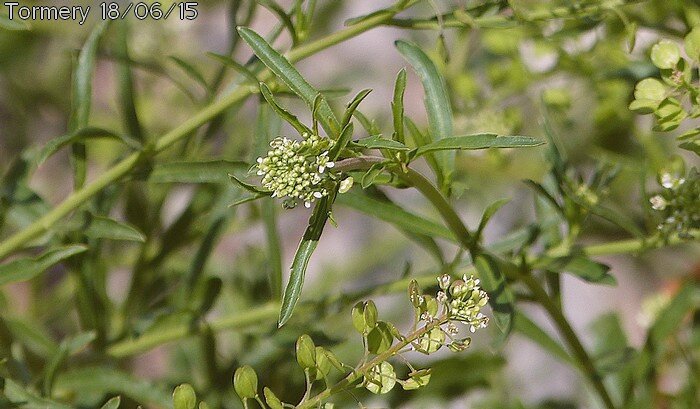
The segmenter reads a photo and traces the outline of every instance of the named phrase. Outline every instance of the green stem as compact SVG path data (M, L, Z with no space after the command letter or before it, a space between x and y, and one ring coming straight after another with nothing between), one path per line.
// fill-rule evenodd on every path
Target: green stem
M0 243L0 261L12 253L49 230L60 220L82 205L106 187L115 183L134 169L139 163L145 152L131 154L119 162L92 182L75 191L60 204L24 229L16 233ZM157 140L153 149L149 154L157 154L172 146L179 141L184 139L199 127L206 123L230 107L246 99L254 91L249 87L239 87L230 93L211 103L186 121ZM401 10L388 10L384 12L320 39L291 50L287 55L290 62L297 62L329 47L351 38L385 23ZM260 81L264 81L272 77L272 73L267 70L259 76Z
M279 312L279 304L275 302L271 302L248 310L244 312L212 320L211 322L198 324L194 328L186 323L165 328L150 333L148 332L135 339L125 340L114 344L107 348L107 354L115 358L123 358L143 352L147 351L157 346L200 333L207 327L212 331L217 332L230 329L242 328L260 324L260 322L272 321L275 320Z
M565 19L574 18L579 18L615 9L621 6L642 2L647 0L610 0L600 4L576 7L566 6L549 8L545 7L529 12L513 9L515 17L504 14L499 14L473 17L469 22L459 18L453 12L427 19L413 18L392 18L387 24L401 28L427 30L441 30L445 28L463 28L471 26L480 27L487 27L502 26L520 19L528 22L559 18Z
M614 409L615 407L605 386L592 361L558 306L535 279L530 275L522 275L517 277L531 290L538 303L542 305L549 314L566 340L587 376L608 409ZM430 181L419 173L409 168L400 169L396 168L395 174L421 192L433 205L438 211L447 225L453 232L460 243L472 253L472 258L477 253L483 252L479 245L471 240L471 236L468 230L447 200ZM365 163L376 162L384 158L376 158L368 161Z
M602 378L595 367L592 360L573 329L556 302L550 297L539 283L531 274L523 274L518 277L528 288L536 300L548 313L554 322L572 352L576 358L584 374L589 380L608 409L615 409L615 406L602 380Z
M431 330L447 322L447 317L443 316L438 319L413 332L406 337L403 341L399 342L388 349L349 374L339 382L310 399L300 403L296 409L313 408L334 394L342 391L349 386L362 377L371 369L382 362L386 361L397 354L404 348L427 333Z

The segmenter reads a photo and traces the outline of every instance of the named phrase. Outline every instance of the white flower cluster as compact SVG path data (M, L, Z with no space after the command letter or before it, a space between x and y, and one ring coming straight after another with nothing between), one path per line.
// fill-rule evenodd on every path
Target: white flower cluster
M333 144L332 140L315 135L304 134L302 142L285 138L275 138L270 144L271 149L266 156L257 159L257 174L262 177L262 186L266 189L273 192L272 197L288 197L294 200L301 200L308 209L315 200L328 195L328 184L335 176L326 171L334 166L334 162L330 161L328 155Z
M700 228L700 176L697 170L693 168L687 178L673 176L667 173L662 175L660 182L664 190L650 198L651 207L662 214L663 220L658 226L658 230L665 235L676 234L684 238L690 238L693 230Z
M447 301L446 305L448 306L450 320L458 321L467 324L471 332L475 332L479 328L486 328L488 324L488 318L480 311L487 303L489 298L486 292L479 287L480 280L472 276L468 277L464 275L462 280L456 280L450 284L450 278L446 274L438 278L438 282L443 291L449 291L450 297L448 300L447 293L441 291L437 297Z

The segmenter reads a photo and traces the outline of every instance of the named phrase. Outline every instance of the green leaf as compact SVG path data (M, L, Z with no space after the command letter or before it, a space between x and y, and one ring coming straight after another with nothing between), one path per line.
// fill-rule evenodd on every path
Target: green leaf
M434 63L416 44L400 40L395 43L396 47L420 77L425 93L424 103L427 111L431 138L436 142L453 135L452 110L446 87L443 79ZM454 166L454 153L441 153L437 158L442 174L442 184L447 183L451 178Z
M392 104L391 103L393 124L394 128L393 139L401 143L405 143L404 126L404 96L407 79L406 71L403 67L397 75L394 88L394 92Z
M666 86L660 81L654 78L646 78L636 84L634 94L635 99L642 100L649 100L654 101L658 104L667 97L668 91Z
M446 138L420 147L415 150L413 156L418 157L428 152L446 150L474 150L492 148L515 148L539 146L545 143L535 138L523 136L500 136L493 134L475 134Z
M270 0L256 0L256 2L264 7L274 14L275 14L282 24L288 31L292 39L292 45L296 45L299 41L295 27L290 17L287 13L277 2Z
M592 260L583 254L573 254L568 256L553 258L543 258L532 267L546 269L547 271L558 272L564 272L572 274L588 282L600 284L612 285L616 285L616 281L614 277L608 273L610 267Z
M378 364L369 370L365 376L365 387L371 392L375 394L385 394L392 390L396 383L397 377L392 365L388 362L385 361Z
M298 118L283 108L276 102L272 93L268 86L264 83L260 82L259 86L260 86L261 93L265 99L268 103L278 115L292 126L301 135L305 134L310 135L314 132L298 120Z
M258 58L294 92L305 101L310 108L312 108L318 91L309 84L286 58L273 49L262 37L250 29L243 27L239 27L238 31L241 37L251 47ZM335 139L341 131L339 123L325 99L320 102L318 110L320 121L327 134Z
M514 312L514 297L507 285L505 277L501 271L496 261L487 255L479 254L474 261L474 264L481 280L482 286L489 296L489 303L493 310L497 326L503 334L507 334L511 331Z
M247 203L263 198L271 196L268 194L256 194L254 195L245 197L241 197L241 198L234 201L228 205L228 208L232 208Z
M117 25L117 31L116 50L122 56L124 60L117 63L116 72L118 84L118 102L121 113L124 126L130 136L143 143L145 139L136 106L136 100L134 82L134 78L130 62L129 45L129 41L130 35L129 31L130 23L126 20L122 20Z
M253 84L257 84L260 82L254 73L247 68L243 65L237 62L231 58L227 56L218 54L211 52L207 52L206 55L218 61L227 66L232 68L239 73L244 76L247 80Z
M4 379L4 395L12 403L18 404L15 406L24 409L73 409L72 407L52 400L40 397L33 392L26 389L21 385L10 379Z
M248 365L239 368L235 371L233 381L234 388L238 396L242 399L254 398L258 393L258 378L256 373L253 368Z
M73 245L71 246L60 247L48 250L41 255L35 258L24 258L12 261L6 264L0 265L0 286L10 283L30 280L56 264L74 255L85 252L88 248L82 245Z
M221 184L226 183L230 180L230 173L235 170L247 170L250 166L244 162L240 161L213 160L209 161L192 161L161 163L154 165L146 180L151 183L192 183L196 184L207 183Z
M97 55L98 44L109 23L108 19L97 24L88 37L78 57L72 80L71 115L69 126L69 131L74 132L88 126L91 108L93 71L94 72ZM84 183L86 175L86 152L85 147L82 143L73 144L73 150L71 158L74 170L74 183L76 187L82 187Z
M680 59L680 49L675 42L668 40L661 40L660 42L652 47L651 54L651 59L654 65L661 69L670 69L674 68Z
M283 409L283 405L280 399L267 387L266 386L263 390L264 398L265 396L265 401L270 407L270 409Z
M413 141L418 148L431 143L430 137L421 131L413 121L408 116L404 116L404 122L406 127L410 134ZM425 156L425 160L433 171L435 175L439 178L441 177L441 169L438 163L434 153L427 153Z
M92 331L77 335L77 336L62 341L60 345L47 364L45 370L44 377L43 390L45 396L51 396L53 386L56 374L59 369L66 359L85 347L96 338L96 333Z
M188 62L178 57L174 56L169 56L170 59L192 79L196 82L200 84L208 93L212 90L202 74L197 68Z
M557 358L564 363L574 366L577 366L576 362L562 346L534 322L521 312L516 312L514 318L514 330L520 333L537 344L553 356Z
M620 227L638 238L644 238L644 232L636 225L635 221L626 215L618 211L606 207L599 204L594 204L581 198L576 195L570 195L569 197L579 205L585 208L592 213Z
M309 224L304 234L294 257L291 268L290 278L284 293L278 324L279 327L283 326L291 317L294 309L299 299L303 285L306 271L310 258L317 246L320 237L327 221L332 203L335 198L335 193L330 196L326 196L320 199L316 205L309 221Z
M393 342L393 337L391 329L385 321L378 321L375 327L367 334L367 347L370 353L377 354L381 354L390 348Z
M339 196L335 201L342 205L347 206L364 213L394 225L399 228L432 237L437 237L444 238L451 241L456 242L455 238L451 231L439 223L414 214L407 211L395 204L372 198L366 195L355 193L351 191Z
M690 32L684 39L684 44L686 53L688 57L697 62L700 61L700 27L694 27Z
M277 219L278 207L274 201L268 200L262 202L260 206L261 210L261 215L265 229L269 260L268 265L268 271L270 286L274 298L281 301L283 280L282 253L281 242L277 226ZM263 156L269 148L269 143L273 139L274 135L278 134L281 126L281 120L272 113L272 109L269 105L261 104L260 103L256 123L253 157ZM261 195L255 195L261 197Z
M50 140L41 150L37 156L36 162L36 166L41 165L44 161L64 147L78 143L82 143L88 139L99 138L109 138L121 142L125 145L133 149L141 149L141 144L137 141L127 136L118 134L105 129L93 127L86 127Z
M168 392L164 391L150 382L132 377L132 376L118 370L104 367L88 366L66 372L58 376L56 382L56 388L76 394L108 395L117 393L128 397L145 406L154 406L160 408L170 408L171 398Z
M485 210L478 227L474 235L475 240L479 240L484 229L487 225L490 220L496 212L509 202L509 199L501 199L489 205Z
M343 128L349 124L352 118L354 113L359 105L372 91L371 89L364 89L358 93L348 105L344 113L341 123L341 127Z
M438 327L432 329L418 340L419 344L418 351L427 354L433 353L437 351L444 345L446 336L443 330Z
M664 309L658 314L658 318L655 321L650 330L650 337L656 345L661 345L669 336L675 332L691 310L697 311L700 306L700 287L695 283L690 280L683 285L683 286Z
M352 138L354 131L354 126L350 121L344 127L338 139L329 151L329 160L333 161L337 160L340 155L350 142Z
M43 358L48 359L57 353L59 347L50 337L41 326L30 321L6 317L1 319L15 342L21 344L33 353Z
M383 163L375 163L363 174L361 182L362 189L366 189L374 184L377 179L384 171L386 167Z
M87 226L83 231L86 236L95 239L105 239L129 241L145 242L146 236L135 227L127 223L117 221L106 217L91 215L89 219Z
M196 394L192 386L188 384L181 384L174 389L173 396L173 405L174 409L195 409L197 401Z
M296 343L296 357L298 364L304 369L308 369L316 367L316 347L313 341L309 335L303 333L298 339Z
M353 145L359 146L368 149L382 149L400 151L407 151L411 149L402 143L391 139L382 138L381 135L373 135L367 138L363 138L353 142Z
M112 398L101 407L101 409L118 409L120 405L122 399L118 396Z

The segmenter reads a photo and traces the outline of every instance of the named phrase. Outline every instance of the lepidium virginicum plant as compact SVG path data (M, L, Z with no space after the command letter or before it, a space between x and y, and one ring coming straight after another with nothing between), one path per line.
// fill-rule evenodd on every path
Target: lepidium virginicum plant
M242 0L226 1L199 2L200 20L193 22L123 20L98 22L86 33L45 24L27 25L0 12L0 154L5 172L0 181L0 393L0 408L46 409L223 408L444 407L468 403L478 409L580 407L615 409L695 408L699 389L697 247L700 224L700 178L697 171L699 98L700 6L681 0L467 1L397 0L332 30L339 13L375 2ZM393 45L380 59L362 59L358 68L343 48L335 75L322 80L313 67L296 64L380 26ZM518 379L543 401L516 396L509 358L522 352L518 342L532 342L543 352L527 364L548 377ZM616 312L603 313L587 327L575 325L588 316L575 305L606 305L609 298L627 301L639 324ZM202 51L190 26L219 31L221 20L227 19L226 48L215 53ZM569 369L570 393L552 390L547 366L554 359ZM324 230L337 227L332 257L323 259ZM364 89L346 98L349 83L385 88L382 93ZM300 238L288 228L300 214L308 223ZM47 199L50 186L71 186L57 198ZM62 54L67 44L84 44L74 57ZM285 252L298 242L289 270L284 268ZM409 292L397 309L386 296ZM679 147L654 132L678 133ZM362 47L379 46L379 38L359 37ZM34 133L55 137L35 147ZM365 217L394 228L373 230ZM366 102L377 95L391 95L377 105ZM72 62L70 87L57 73L68 72ZM652 125L634 114L653 114ZM644 302L629 295L650 293ZM69 160L55 154L67 147ZM634 263L617 263L626 253Z

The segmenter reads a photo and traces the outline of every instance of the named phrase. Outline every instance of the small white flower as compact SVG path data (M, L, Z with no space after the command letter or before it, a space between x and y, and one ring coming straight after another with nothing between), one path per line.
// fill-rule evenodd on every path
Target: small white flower
M650 199L650 203L651 203L653 209L658 211L663 210L665 209L667 205L667 201L661 196L660 195L656 195Z

